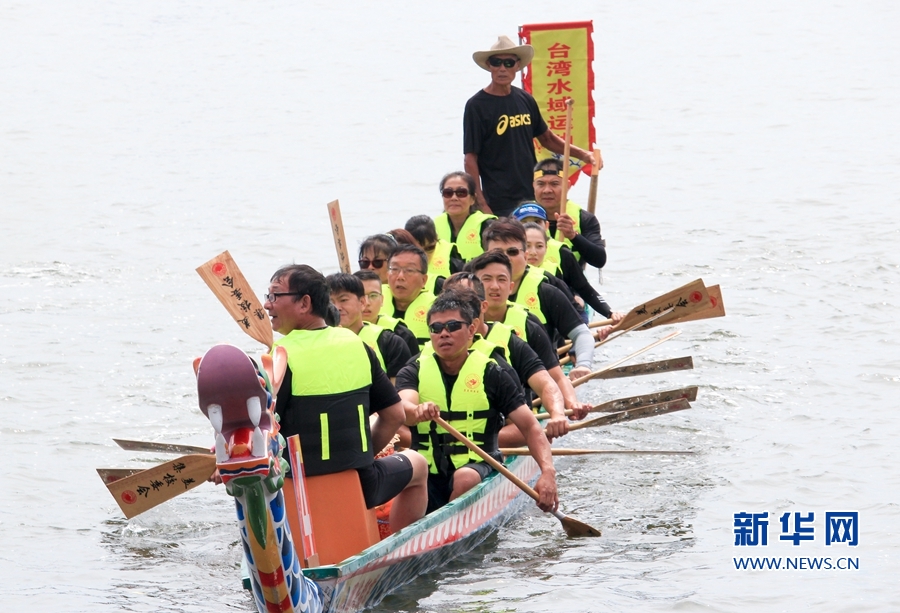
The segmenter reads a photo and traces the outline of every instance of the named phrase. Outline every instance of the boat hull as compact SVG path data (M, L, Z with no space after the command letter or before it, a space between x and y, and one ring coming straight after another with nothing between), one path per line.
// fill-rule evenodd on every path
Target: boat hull
M502 475L494 473L480 485L456 500L358 554L335 565L304 569L303 573L319 585L324 595L324 611L328 613L352 613L376 605L386 596L417 578L472 550L517 514L530 499ZM533 482L540 470L529 455L509 459L506 466L525 482Z

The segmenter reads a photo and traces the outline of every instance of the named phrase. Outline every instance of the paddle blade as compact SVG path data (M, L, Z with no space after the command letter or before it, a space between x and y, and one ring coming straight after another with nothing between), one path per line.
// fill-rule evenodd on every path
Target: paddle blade
M702 280L698 279L694 281L635 307L616 325L616 329L626 329L638 323L649 315L657 314L669 308L674 307L672 312L655 320L640 328L645 329L679 321L688 314L696 312L708 307L710 304L708 292Z
M137 515L203 483L212 475L216 468L216 458L212 455L187 455L107 484L107 488L113 496L126 518L130 519Z
M693 363L691 355L685 357L677 358L620 367L606 371L596 376L597 379L610 379L635 376L639 376L659 373L693 369Z
M716 285L707 288L709 296L710 305L703 309L693 313L687 314L676 323L678 323L725 316L726 314L720 286Z
M342 273L351 273L351 267L348 249L345 237L340 208L339 201L335 200L327 204L328 213L340 269Z
M164 443L141 441L121 439L112 439L122 449L131 451L188 454L211 454L212 452L207 448L198 446Z
M270 349L273 343L273 333L270 321L261 303L227 250L195 269L244 332Z
M585 420L571 425L569 429L571 431L577 430L589 427L604 426L655 416L692 408L690 403L683 398L678 400L669 402L640 407Z
M108 484L118 480L135 474L141 471L138 469L105 468L104 468L96 468L97 472L105 484Z
M602 535L600 530L594 528L580 521L565 515L558 511L553 513L560 521L562 526L568 537L572 538L583 537L598 537Z
M676 400L682 398L692 402L696 400L698 392L698 386L690 386L681 389L662 391L649 394L617 399L594 406L590 412L615 412L643 406Z

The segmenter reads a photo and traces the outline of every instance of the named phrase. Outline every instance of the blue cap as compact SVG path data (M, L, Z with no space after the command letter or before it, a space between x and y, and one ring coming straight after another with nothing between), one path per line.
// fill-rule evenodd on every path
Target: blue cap
M513 216L520 221L525 218L531 217L535 217L546 221L547 219L546 213L543 207L535 203L531 202L531 203L522 204L512 212Z

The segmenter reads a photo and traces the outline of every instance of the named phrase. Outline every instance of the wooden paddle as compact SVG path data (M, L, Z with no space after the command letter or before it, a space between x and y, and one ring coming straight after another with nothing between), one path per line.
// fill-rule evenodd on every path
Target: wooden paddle
M592 407L589 412L611 412L640 407L684 398L691 402L696 400L698 389L697 385L683 388L617 399L605 402ZM545 420L550 418L549 413L543 412L536 415L538 420ZM573 414L573 410L566 410L565 414L569 416Z
M572 382L572 386L576 387L592 379L600 377L604 373L629 360L679 335L681 331L674 331L668 335L633 353L612 363L605 367L579 378Z
M587 207L588 212L595 214L598 182L599 162L602 158L600 149L594 149L593 154L595 162L592 166Z
M130 468L97 468L96 470L98 474L104 482L104 484L108 484L118 480L135 474L141 472L142 469L136 468L128 469Z
M529 486L510 471L501 463L496 460L439 416L434 418L434 422L443 428L472 451L477 454L486 462L516 485L533 499L538 502L540 498L536 491ZM584 523L565 515L556 509L552 514L559 519L568 537L593 536L602 536L600 531Z
M701 278L690 283L636 306L627 313L622 321L617 324L616 328L629 328L649 315L657 314L673 306L673 311L667 315L654 320L644 326L649 327L662 325L676 321L688 313L693 313L707 308L710 304L708 292Z
M606 319L602 320L598 320L588 323L588 327L592 329L605 326L614 324L613 319ZM570 345L572 343L567 343Z
M718 285L702 289L702 280L698 280L635 307L615 327L620 327L629 320L629 328L625 332L635 329L648 329L662 325L678 324L689 321L725 316L724 306L721 302L721 294ZM613 324L611 318L588 323L588 327L593 329ZM558 355L564 355L571 350L572 343L568 342L558 349ZM654 317L647 319L644 324L640 324L640 316L649 313L655 313ZM694 291L700 291L700 302L690 303L691 297L696 298ZM702 296L705 291L709 301L705 302ZM678 306L686 300L686 305Z
M566 107L566 118L563 160L562 179L563 177L560 205L560 212L566 212L567 208L567 197L569 182L570 156L570 146L572 127L572 122L574 99L570 98L565 101Z
M675 358L626 366L613 369L598 375L596 379L610 379L661 373L662 372L670 372L693 369L693 363L691 355L686 357Z
M691 404L683 398L678 400L641 407L613 413L606 415L597 417L572 424L568 427L570 432L590 427L605 426L664 414L682 410L691 409Z
M273 342L273 333L270 321L261 303L227 250L195 269L245 333L271 349Z
M660 450L611 450L589 449L565 448L553 448L551 451L554 456L566 456L596 454L623 455L647 455L651 454L664 455L690 455L696 453L692 451ZM519 448L501 448L500 452L505 456L531 455L527 447Z
M706 287L710 300L710 304L705 308L691 312L687 312L680 315L675 319L667 320L666 324L678 324L686 322L725 316L726 314L719 285ZM594 321L589 323L588 327L592 329L614 324L611 319ZM567 343L568 347L571 347L571 343Z
M181 454L210 454L214 453L210 449L198 446L167 443L141 441L121 439L112 439L122 449L131 451L146 452L176 453Z
M669 307L669 308L639 321L628 329L616 331L612 333L604 340L595 342L595 348L603 344L621 336L635 329L642 327L656 319L658 319L667 315L673 311L675 307ZM562 355L570 350L572 346L571 342L558 349L558 355Z
M113 496L125 516L129 519L205 482L216 469L216 460L214 455L186 455L106 484L107 488Z
M351 265L345 237L340 208L339 201L335 200L327 204L327 208L339 264L341 272L351 274Z
M686 313L676 321L671 323L680 323L711 318L721 317L726 315L724 304L722 297L721 290L719 285L716 285L707 287L709 298L711 304L707 308L691 313Z

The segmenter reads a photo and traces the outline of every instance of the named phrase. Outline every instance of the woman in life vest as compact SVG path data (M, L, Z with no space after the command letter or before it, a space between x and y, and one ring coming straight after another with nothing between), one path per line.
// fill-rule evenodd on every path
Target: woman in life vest
M426 254L428 261L428 288L436 295L441 292L443 282L453 274L461 271L464 263L460 257L456 248L452 243L438 237L434 221L426 215L418 215L410 218L405 224L405 228L412 236L420 247Z
M475 181L469 174L458 170L442 177L439 188L443 201L444 212L435 218L435 224L438 236L442 240L455 244L463 261L469 261L482 253L481 236L484 229L496 216L488 215L477 209L475 198Z
M397 240L389 234L377 234L368 237L360 244L358 262L360 270L372 270L380 277L382 284L387 284L388 271L387 268L387 260L390 254L398 244Z

